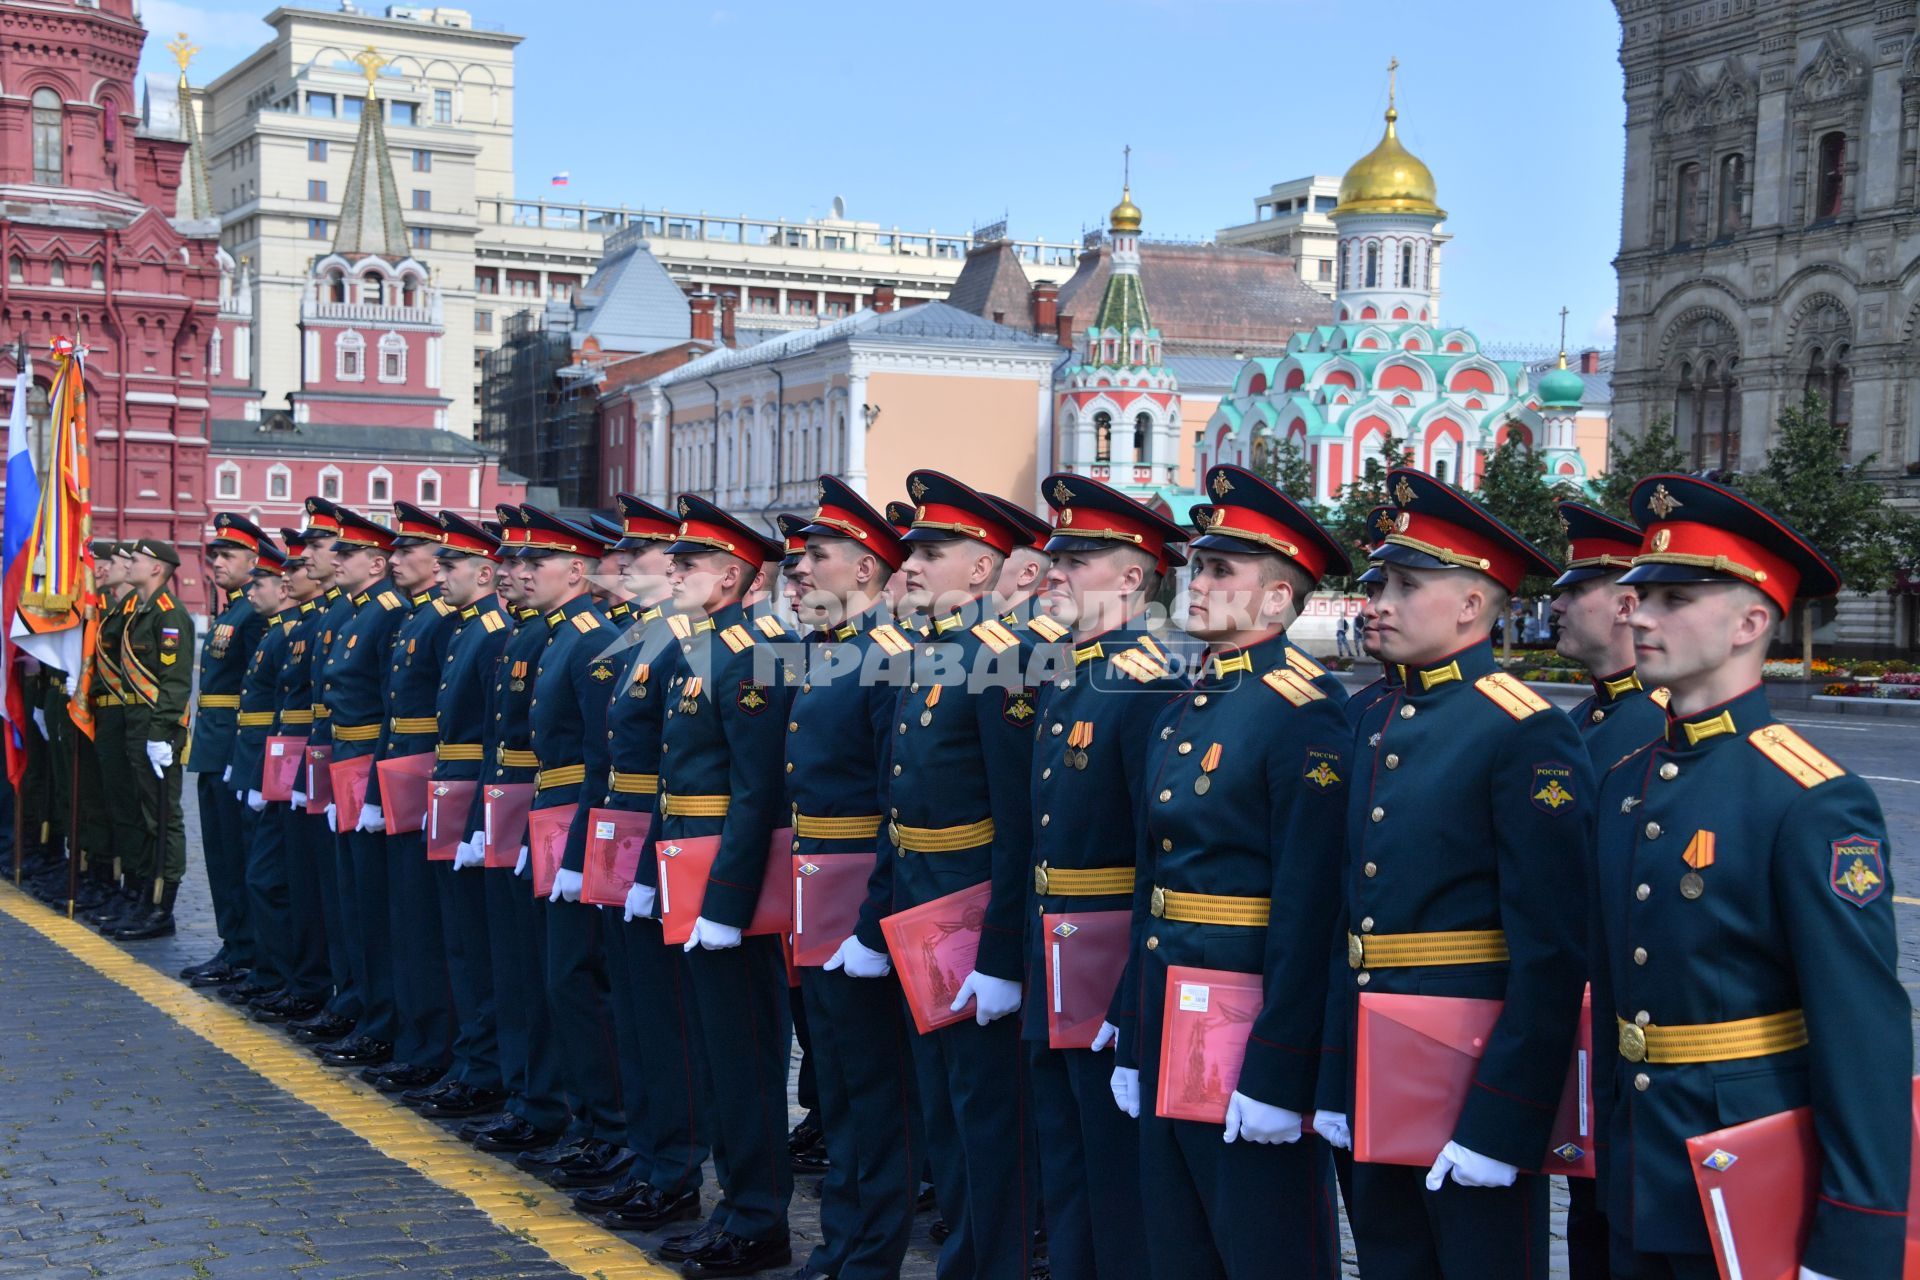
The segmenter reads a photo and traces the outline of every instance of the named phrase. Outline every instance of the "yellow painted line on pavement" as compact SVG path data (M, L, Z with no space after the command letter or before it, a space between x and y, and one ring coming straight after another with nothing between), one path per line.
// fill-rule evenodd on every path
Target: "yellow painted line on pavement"
M677 1280L679 1272L665 1268L620 1236L590 1224L571 1208L569 1197L501 1162L472 1149L431 1122L390 1101L369 1086L320 1065L311 1055L224 1005L208 999L132 957L83 926L54 913L8 884L3 887L0 910L36 931L98 973L123 986L179 1024L372 1145L380 1153L418 1171L434 1183L471 1201L500 1227L534 1245L575 1275L605 1280Z
M1920 898L1897 895L1893 895L1893 901L1899 904L1920 906Z

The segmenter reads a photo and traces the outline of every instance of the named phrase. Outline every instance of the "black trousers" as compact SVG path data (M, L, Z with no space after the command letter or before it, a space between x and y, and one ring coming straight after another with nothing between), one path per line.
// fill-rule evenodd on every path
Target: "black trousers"
M1013 1014L981 1027L972 1018L913 1038L913 1050L936 1196L941 1214L951 1233L942 1248L937 1273L941 1280L1021 1280L1028 1275L1035 1190L1030 1181L1029 1120L1024 1114L1026 1050L1020 1038L1019 1015Z
M424 832L385 834L388 914L386 920L393 973L396 1026L394 1053L396 1061L442 1070L450 1063L453 1017L439 897L445 865L427 862Z
M486 875L484 868L452 869L452 863L432 863L429 873L437 882L444 966L450 988L455 1022L450 1075L472 1087L494 1090L503 1089L492 970L489 958Z
M628 1145L636 1154L638 1170L646 1182L672 1197L701 1189L704 1163L708 1156L710 1100L705 1095L705 1078L695 1062L700 1018L682 950L664 945L660 922L646 918L625 922L618 909L599 912L608 965L619 1056Z
M245 897L243 912L255 941L252 981L260 985L287 987L295 966L287 869L288 854L285 825L280 819L280 805L269 805L265 811L252 815L252 837L247 847L242 886Z
M325 1000L336 991L332 939L328 936L322 870L326 865L330 882L330 864L334 855L333 838L324 826L324 818L315 818L285 803L272 803L262 817L261 826L277 820L282 832L287 900L288 953L290 966L286 984L291 994L302 999Z
M723 1229L753 1241L784 1236L793 1182L787 1139L786 1081L791 1031L784 963L777 938L749 935L735 948L693 951L684 958L700 1010L699 1060L711 1097L711 1145L723 1196L712 1218Z
M266 958L257 950L255 935L248 918L248 867L251 845L243 836L244 803L236 799L231 785L222 781L219 772L195 774L200 819L203 856L216 925L228 963L253 970Z
M597 919L599 908L574 902L542 900L535 905L545 919L544 994L552 1029L552 1043L565 1087L573 1103L574 1118L588 1136L623 1146L627 1139L608 975Z
M1510 1188L1466 1188L1448 1179L1437 1192L1425 1189L1425 1168L1355 1162L1350 1223L1360 1267L1369 1280L1412 1280L1416 1277L1450 1280L1545 1280L1548 1273L1549 1178L1522 1172Z
M1029 1040L1028 1049L1046 1219L1050 1266L1063 1276L1097 1277L1101 1280L1138 1280L1148 1275L1140 1185L1140 1123L1116 1106L1110 1085L1114 1054L1080 1049L1052 1050L1044 1040Z

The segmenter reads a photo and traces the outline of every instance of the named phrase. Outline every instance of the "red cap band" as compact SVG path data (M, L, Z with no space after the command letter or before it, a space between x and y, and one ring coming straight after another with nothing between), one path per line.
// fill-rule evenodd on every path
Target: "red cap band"
M1505 543L1485 537L1473 530L1432 515L1404 509L1398 518L1397 531L1387 537L1386 542L1416 550L1457 566L1475 569L1493 578L1509 591L1517 590L1530 565L1518 551Z
M1790 615L1800 581L1800 571L1790 562L1756 542L1719 527L1688 521L1654 523L1646 529L1641 551L1634 563L1683 565L1730 575L1758 588Z
M978 514L968 509L940 504L923 504L916 508L913 527L941 530L984 543L1004 555L1008 555L1015 547L1025 544L1024 535L997 522L982 523Z
M1212 520L1204 532L1209 536L1216 535L1235 537L1258 543L1293 560L1308 572L1316 582L1324 576L1328 561L1322 548L1310 541L1302 541L1296 529L1255 509L1229 504L1215 505Z

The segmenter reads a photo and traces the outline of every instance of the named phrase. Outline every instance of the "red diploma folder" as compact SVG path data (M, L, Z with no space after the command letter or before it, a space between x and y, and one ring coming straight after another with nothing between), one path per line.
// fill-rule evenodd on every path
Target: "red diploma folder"
M364 804L374 762L372 755L364 755L345 760L333 760L328 767L331 783L332 797L336 807L336 831L343 833L355 831Z
M650 813L593 808L590 812L585 855L582 902L613 907L624 907L627 895L636 879L639 862L652 820Z
M1691 1138L1686 1145L1721 1280L1795 1280L1811 1223L1819 1182L1819 1156L1811 1108L1803 1107ZM1920 1277L1920 1177L1910 1180L1903 1275L1908 1280ZM1908 1127L1915 1132L1914 1153L1920 1157L1920 1080L1915 1079Z
M488 868L512 869L517 865L520 849L527 841L528 816L535 790L534 783L495 783L486 785L483 794L483 818L487 841L484 865Z
M1131 923L1131 911L1112 910L1044 915L1042 919L1050 1048L1089 1049L1107 1015L1126 962Z
M991 882L984 882L883 918L881 926L915 1024L921 1034L975 1017L971 1005L956 1013L950 1007L974 967L991 891Z
M718 835L658 842L658 901L666 944L685 943L692 935L722 838ZM772 833L762 883L751 920L743 932L750 935L789 933L793 925L788 860L793 840L793 828L778 828Z
M429 861L453 861L458 846L469 833L464 829L479 782L471 780L439 780L429 784L426 832Z
M429 784L436 758L433 752L379 760L377 765L386 829L390 834L416 833L425 830Z
M1262 975L1184 966L1170 966L1167 973L1155 1113L1162 1117L1224 1125L1229 1097L1237 1086L1252 1025L1263 1005Z
M270 736L267 740L263 764L262 795L268 802L289 802L293 792L303 780L306 739L302 737Z
M334 798L330 766L332 755L331 745L313 745L305 748L305 793L308 797L306 812L312 815L322 815Z
M854 931L876 861L874 852L791 856L794 933L793 961L796 968L823 966Z
M544 899L551 893L556 875L560 870L572 821L577 805L563 805L531 810L528 816L527 845L529 849L534 897Z
M1429 996L1364 993L1360 995L1356 1053L1356 1097L1352 1133L1355 1160L1429 1167L1452 1136L1478 1063L1503 1007L1501 1001ZM1580 1177L1594 1177L1591 1020L1583 1011L1558 1115L1541 1172Z

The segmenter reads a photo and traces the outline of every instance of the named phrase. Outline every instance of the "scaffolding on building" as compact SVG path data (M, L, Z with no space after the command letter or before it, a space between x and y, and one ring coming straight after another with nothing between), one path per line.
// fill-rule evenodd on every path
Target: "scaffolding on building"
M508 317L500 347L484 356L479 442L499 452L504 466L528 478L529 486L551 488L564 508L596 507L600 496L599 443L596 426L597 370L577 362L572 346L573 316L571 306L563 305L530 309Z

